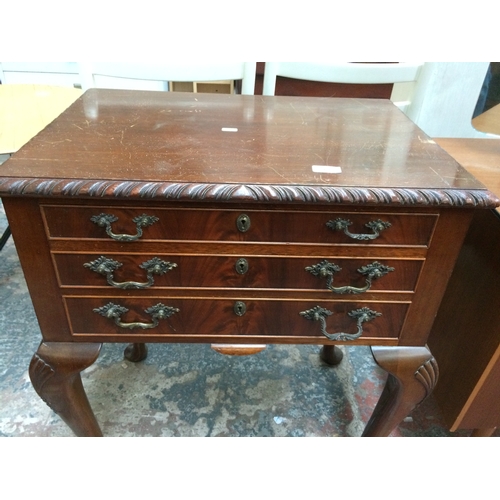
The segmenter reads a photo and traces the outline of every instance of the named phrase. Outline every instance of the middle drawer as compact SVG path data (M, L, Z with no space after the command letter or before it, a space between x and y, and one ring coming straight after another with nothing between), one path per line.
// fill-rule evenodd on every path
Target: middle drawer
M79 287L131 289L162 288L254 288L305 289L319 291L330 290L337 294L362 293L369 291L387 291L414 292L424 259L406 259L334 257L290 257L243 255L239 256L217 255L176 255L148 254L54 253L53 258L61 287Z

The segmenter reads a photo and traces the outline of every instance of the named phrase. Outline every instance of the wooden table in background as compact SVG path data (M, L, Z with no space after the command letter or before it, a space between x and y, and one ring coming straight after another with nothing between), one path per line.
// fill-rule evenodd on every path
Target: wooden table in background
M0 154L12 154L25 144L53 120L82 94L82 90L69 87L61 87L45 85L19 84L1 84L0 89Z
M75 88L43 85L21 84L0 84L0 155L9 155L17 151L33 137L50 123L82 94L81 90ZM10 230L8 226L0 237L0 251L4 246L10 236Z
M447 152L480 181L491 191L500 196L500 139L473 139L451 138L438 138L434 140Z
M500 216L497 210L476 211L449 283L429 339L428 344L440 364L440 378L435 390L434 395L452 431L459 429L475 429L474 435L491 435L500 424ZM448 139L436 139L437 143L494 193L500 194L500 139Z
M390 374L383 392L363 435L386 436L421 401L432 392L438 376L437 362L425 344L472 215L496 207L500 201L387 100L275 97L106 90L89 90L43 131L8 160L1 169L0 190L44 340L29 365L35 390L68 424L77 435L102 435L81 384L80 372L95 361L103 342L131 342L126 356L133 361L144 359L146 342L197 342L215 344L311 344L322 346L322 359L331 364L339 363L337 344L370 345L376 362Z
M477 130L488 133L500 135L500 103L485 112L478 116L472 120L472 124Z

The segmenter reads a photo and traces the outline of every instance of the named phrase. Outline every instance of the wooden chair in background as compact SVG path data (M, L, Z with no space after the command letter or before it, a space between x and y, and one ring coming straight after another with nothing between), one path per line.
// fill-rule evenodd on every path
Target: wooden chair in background
M263 95L274 95L277 76L314 81L353 84L399 84L416 82L423 63L416 62L410 63L356 63L340 62L334 63L290 62L266 62L264 76ZM410 103L411 88L394 85L391 100L404 112Z
M489 64L488 62L470 63L463 62L455 63L420 63L416 62L400 63L357 63L335 62L312 63L308 62L266 62L264 73L263 95L274 95L277 76L298 79L326 82L350 84L379 84L394 83L390 99L429 136L434 137L486 138L495 136L475 129L472 123L472 118Z

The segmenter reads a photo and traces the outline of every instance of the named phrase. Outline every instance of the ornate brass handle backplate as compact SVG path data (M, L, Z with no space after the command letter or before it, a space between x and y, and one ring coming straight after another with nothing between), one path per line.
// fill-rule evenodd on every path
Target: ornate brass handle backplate
M121 316L130 310L129 309L111 302L102 307L93 309L93 311L107 318L114 320L115 324L121 328L128 329L136 329L134 328L149 329L154 328L158 325L160 320L168 318L179 311L179 309L172 307L163 305L161 302L145 310L146 313L151 316L153 323L134 322L130 323L125 323L121 321Z
M353 334L341 332L333 334L328 333L326 330L326 317L332 315L333 312L319 306L315 306L314 308L298 313L306 319L314 321L319 321L321 326L321 333L330 340L335 341L349 341L358 339L363 334L363 323L374 319L382 314L365 307L351 311L347 314L357 322L357 332Z
M124 264L106 257L102 256L95 260L84 264L85 267L95 272L106 276L108 284L114 287L122 289L142 289L150 287L154 284L154 279L153 275L162 275L177 267L177 264L164 261L156 257L142 263L139 267L147 271L147 282L144 283L131 281L123 282L118 282L114 281L114 272Z
M381 277L396 269L382 264L376 261L357 269L357 272L366 277L366 285L362 288L351 286L334 287L333 282L334 274L341 271L341 267L335 264L328 262L328 260L324 260L319 263L305 268L305 270L316 276L327 279L326 287L335 294L359 294L368 291L371 287L373 280Z
M390 222L385 222L379 219L370 221L364 225L374 232L371 234L356 234L349 232L348 227L353 223L347 219L337 218L337 219L328 221L326 224L328 228L332 229L334 231L342 231L348 236L353 239L358 240L364 241L369 240L373 240L379 237L381 232L391 226Z
M96 216L92 216L90 220L99 226L106 228L106 233L114 240L122 242L129 242L138 240L143 234L142 228L152 225L159 220L157 217L143 214L132 219L136 226L136 235L116 234L112 232L111 224L119 219L119 218L111 214L106 214L102 213Z

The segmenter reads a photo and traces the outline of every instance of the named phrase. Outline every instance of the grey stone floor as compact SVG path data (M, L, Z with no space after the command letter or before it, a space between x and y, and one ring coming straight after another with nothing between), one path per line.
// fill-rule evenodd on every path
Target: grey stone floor
M148 359L135 364L123 359L124 344L105 344L96 363L83 372L82 378L90 401L105 436L360 436L382 390L386 374L375 364L367 347L343 346L344 358L338 367L328 367L319 360L317 346L270 346L259 354L242 357L223 356L213 351L208 345L150 344ZM10 238L0 255L0 437L69 436L73 434L56 414L41 401L32 388L27 371L30 360L42 339L12 238ZM468 432L450 433L446 428L432 396L418 408L393 432L392 436L465 436ZM7 226L3 208L0 204L0 232Z

